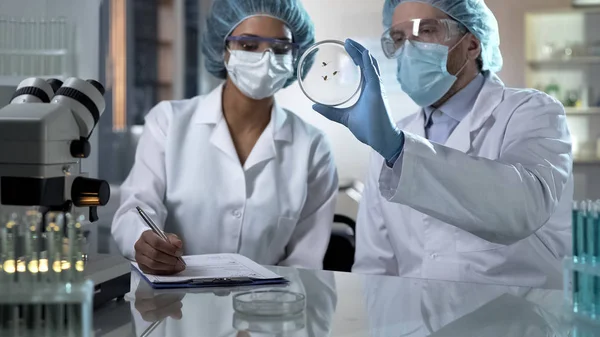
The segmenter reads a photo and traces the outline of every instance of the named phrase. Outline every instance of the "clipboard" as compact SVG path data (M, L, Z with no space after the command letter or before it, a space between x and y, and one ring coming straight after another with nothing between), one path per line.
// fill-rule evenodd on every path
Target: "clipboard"
M235 275L231 276L224 272L223 275L207 277L203 276L182 278L177 276L171 277L158 277L144 274L134 262L132 265L133 269L154 289L206 288L227 287L262 286L267 285L282 285L290 283L285 278L270 271L247 258L237 254L212 254L210 255L189 256L185 257L188 267L199 269L203 269L203 264L207 261L221 260L226 262L222 268L225 269L232 264L239 264L237 267L247 271L247 275ZM215 269L218 273L219 264L215 265L206 266L206 270L212 268L214 274ZM249 275L256 275L260 277L253 277Z

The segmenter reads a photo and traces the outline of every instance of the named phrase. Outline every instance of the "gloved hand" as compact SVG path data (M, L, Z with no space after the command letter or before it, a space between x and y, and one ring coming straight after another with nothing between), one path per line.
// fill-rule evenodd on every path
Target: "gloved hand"
M345 43L345 48L357 66L361 68L363 76L363 83L361 95L358 101L354 106L347 108L335 108L318 104L313 105L313 109L327 118L344 125L351 131L358 140L368 145L380 154L389 162L401 152L404 144L404 135L395 125L391 118L385 92L381 82L378 64L374 57L360 44L348 38Z

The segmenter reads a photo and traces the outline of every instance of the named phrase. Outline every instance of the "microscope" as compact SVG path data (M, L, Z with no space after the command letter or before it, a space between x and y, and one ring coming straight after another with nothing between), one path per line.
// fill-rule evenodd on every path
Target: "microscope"
M91 178L81 171L81 159L86 158L90 155L91 148L89 138L105 109L104 88L98 81L69 78L64 82L54 79L27 78L19 84L9 104L0 109L0 204L15 206L39 206L43 213L48 211L65 212L87 212L88 221L94 222L98 220L97 207L106 205L110 197L109 184L105 181Z
M110 188L107 181L91 178L81 171L81 159L89 157L91 150L89 139L105 109L104 86L95 80L84 80L76 78L68 78L63 82L57 79L27 78L19 84L8 105L0 108L0 208L6 208L9 212L0 212L1 221L15 208L22 212L33 207L46 219L47 214L62 213L82 216L87 224L98 221L97 207L106 205L110 197ZM94 305L99 305L123 294L129 290L130 262L120 256L91 253L90 257L85 250L83 256L85 263L85 278L95 283ZM42 231L46 231L48 224L42 219Z
M79 329L77 335L89 336L92 306L122 295L126 286L113 287L111 282L116 278L128 279L129 262L120 257L111 257L89 262L85 250L85 223L98 221L97 207L106 205L110 197L110 187L106 181L92 178L81 172L81 159L89 157L91 150L89 139L105 109L104 88L98 81L69 78L63 82L56 79L27 78L19 84L8 105L0 109L0 215L2 221L0 228L0 308L12 308L12 316L0 315L0 336L5 330L34 331L43 323L49 328L58 326L60 332L68 323L72 332Z

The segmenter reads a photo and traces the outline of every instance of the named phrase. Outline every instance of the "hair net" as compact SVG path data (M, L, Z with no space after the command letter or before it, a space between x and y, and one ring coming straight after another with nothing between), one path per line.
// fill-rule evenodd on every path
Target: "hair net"
M215 0L210 15L207 20L207 28L203 34L202 51L205 57L205 68L212 74L218 78L225 79L228 74L224 64L225 40L240 23L250 17L262 14L277 18L285 23L291 30L294 42L299 44L298 56L302 55L315 41L314 25L306 11L299 0ZM297 64L295 64L294 76L286 82L285 87L289 86L296 80ZM314 62L314 56L307 60L304 77ZM297 63L299 58L294 61Z
M389 28L392 24L392 19L395 9L400 3L407 2L419 2L428 4L442 11L463 25L475 36L481 41L481 55L483 62L483 70L488 70L496 72L502 69L503 61L499 46L500 42L498 23L492 12L486 5L483 0L386 0L383 12L383 21L385 26Z

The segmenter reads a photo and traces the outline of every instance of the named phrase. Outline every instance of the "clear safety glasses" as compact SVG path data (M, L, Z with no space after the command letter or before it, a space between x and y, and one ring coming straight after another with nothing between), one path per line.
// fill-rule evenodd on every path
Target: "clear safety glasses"
M399 57L401 48L407 41L414 41L428 43L444 44L456 37L466 33L467 29L459 23L450 19L414 19L409 21L395 25L389 29L382 35L381 42L384 53L387 58L392 59Z
M259 53L263 53L270 49L275 55L291 55L295 59L298 53L299 45L295 43L288 41L276 39L251 36L230 36L226 38L227 48L231 51L242 51Z

